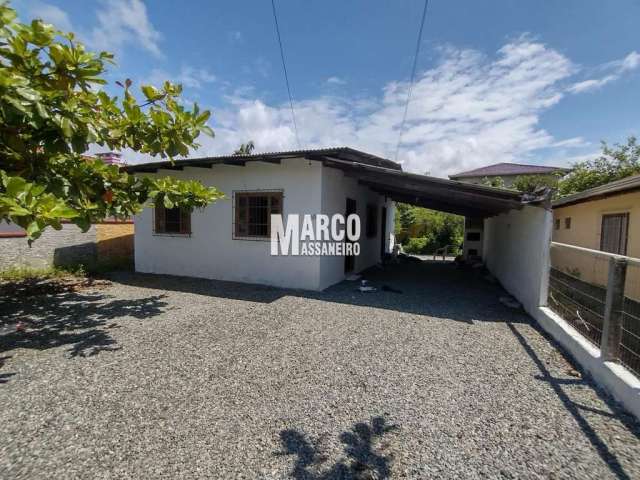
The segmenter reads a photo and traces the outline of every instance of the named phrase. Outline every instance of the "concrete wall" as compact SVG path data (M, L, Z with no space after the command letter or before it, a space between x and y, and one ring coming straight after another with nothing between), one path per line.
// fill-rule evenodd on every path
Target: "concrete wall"
M228 197L192 214L190 235L153 234L153 213L151 208L147 208L135 218L135 263L137 271L153 273L172 274L313 290L319 290L344 279L344 258L311 256L270 256L270 240L238 239L233 237L234 205L234 192L244 191L275 190L283 192L283 214L315 215L319 213L345 213L346 196L356 199L359 214L364 216L367 202L382 203L385 199L357 185L355 180L345 178L341 171L324 167L318 162L299 159L284 159L281 164L250 162L243 166L217 165L211 168L186 168L182 171L159 171L156 175L199 180L224 192ZM363 224L363 239L361 243L361 257L356 260L356 270L361 270L379 261L380 237L367 240Z
M103 261L127 259L133 259L134 253L134 223L102 223L95 226L96 233L97 253L97 257L99 261Z
M533 315L540 305L546 305L549 264L549 244L551 239L552 213L540 207L526 206L520 210L514 210L485 220L484 233L483 258L487 267L503 286L509 292L520 301L527 312Z
M576 245L596 250L600 249L602 215L621 213L629 213L629 225L627 247L627 256L640 258L640 192L632 192L558 208L553 209L554 219L553 240L558 242ZM590 255L562 248L556 248L551 250L551 263L552 267L571 274L586 282L602 286L606 285L608 273L608 261L604 259L597 259ZM633 298L640 299L640 268L629 268L627 272L627 295ZM571 224L568 229L564 223L567 218L571 218ZM559 229L555 228L556 220L559 220Z
M346 198L353 198L356 202L356 213L360 216L362 231L359 243L361 248L360 254L355 261L355 272L359 272L381 261L381 244L383 234L385 238L385 249L388 253L392 247L390 234L394 228L395 208L392 201L386 201L384 197L359 184L357 179L345 176L341 170L323 167L322 174L322 212L329 215L339 213L344 215L346 208ZM325 288L344 279L344 257L325 257L321 258L320 282L321 288ZM366 233L366 213L367 205L375 205L377 209L377 233L375 237L367 238ZM386 232L382 233L382 209L385 205L387 209Z
M0 237L0 270L16 266L29 266L43 268L52 265L62 266L80 263L87 264L94 261L96 256L96 233L94 225L85 234L74 224L64 224L62 229L57 231L49 227L30 247L26 237ZM4 232L10 231L12 226L4 226Z

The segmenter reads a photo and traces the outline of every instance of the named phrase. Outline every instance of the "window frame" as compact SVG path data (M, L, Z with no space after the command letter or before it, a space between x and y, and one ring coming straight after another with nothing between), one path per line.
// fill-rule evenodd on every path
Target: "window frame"
M572 219L572 217L565 217L564 222L564 228L567 229L571 229Z
M600 251L620 255L626 256L628 249L629 231L630 215L628 211L626 212L607 213L601 215L600 232ZM620 248L615 253L609 250L605 250L605 221L610 218L615 218L613 217L624 218L623 223L620 224L620 234L623 230L622 226L624 225L624 237L621 236L620 240L623 241L623 245L617 245L622 248L620 252Z
M555 230L560 230L560 226L561 222L560 218L556 218L554 222L555 223L554 228L555 226Z
M272 212L271 197L277 196L280 200L280 210L279 214L283 216L284 208L284 199L285 197L283 189L267 189L263 190L245 190L233 191L232 232L232 240L257 241L270 241L271 237L271 218ZM238 229L240 224L238 202L241 197L269 197L269 202L267 220L267 236L257 235L239 234Z
M192 225L191 218L192 212L185 209L178 209L180 213L179 218L179 231L166 231L166 211L175 209L167 209L162 205L155 205L153 209L153 235L158 236L181 237L190 237L192 234ZM165 229L159 229L160 224L158 218L159 212L161 212L165 215L164 222Z

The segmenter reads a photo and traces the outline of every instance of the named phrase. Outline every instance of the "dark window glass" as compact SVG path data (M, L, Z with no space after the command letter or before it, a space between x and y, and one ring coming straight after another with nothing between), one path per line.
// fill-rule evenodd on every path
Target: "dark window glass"
M567 217L566 219L565 217L565 229L570 229L571 227L571 217Z
M615 254L626 255L627 247L628 233L629 213L622 213L620 214L611 214L602 216L601 238L601 243L600 250Z
M272 193L246 193L242 192L235 195L236 208L235 221L235 236L240 237L247 237L266 238L270 237L270 220L272 214L282 214L282 193L278 192Z

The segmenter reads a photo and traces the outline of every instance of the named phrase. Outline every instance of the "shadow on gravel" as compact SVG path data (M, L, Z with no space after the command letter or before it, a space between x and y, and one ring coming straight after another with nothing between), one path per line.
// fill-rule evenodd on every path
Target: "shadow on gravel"
M145 319L161 314L167 304L163 301L164 295L156 295L140 299L124 300L109 300L109 296L101 293L66 292L55 295L43 295L0 304L0 354L18 348L42 350L68 345L68 356L73 357L88 357L104 351L114 351L119 349L109 331L118 325L106 323L124 317L131 317ZM19 321L24 331L15 328Z
M283 451L275 452L276 456L291 455L296 457L290 476L298 480L349 480L382 479L389 478L391 474L391 464L392 456L382 452L384 445L376 445L384 435L398 429L398 425L387 425L385 418L379 416L371 419L370 423L360 422L353 425L351 429L340 434L340 439L343 445L345 457L328 466L324 465L329 459L323 453L320 442L307 439L306 435L298 430L289 429L279 432Z
M573 417L582 430L585 436L611 471L617 478L626 480L631 478L624 470L617 457L609 448L606 439L602 438L581 412L588 411L592 413L619 420L626 428L638 438L640 438L640 424L631 416L624 411L608 396L595 387L592 382L585 378L575 379L561 379L553 377L543 362L525 338L513 324L507 323L508 327L541 373L534 378L548 383L568 411ZM612 411L608 412L582 405L572 400L567 392L563 389L563 385L584 385L594 390L599 397L604 401ZM543 332L538 330L546 338L551 341L557 350L561 352L570 363L574 363L560 345L555 342Z
M164 275L120 272L109 277L113 280L130 286L180 292L229 299L263 303L272 303L284 297L297 297L363 307L370 307L469 323L476 321L497 322L530 323L530 318L521 311L510 309L499 303L498 298L506 293L499 285L488 283L477 270L459 268L452 262L435 262L416 259L405 263L387 265L383 268L374 267L363 273L362 278L367 279L369 284L378 288L376 292L364 293L358 291L359 281L344 281L321 292L305 291L223 281ZM382 290L385 286L402 293Z

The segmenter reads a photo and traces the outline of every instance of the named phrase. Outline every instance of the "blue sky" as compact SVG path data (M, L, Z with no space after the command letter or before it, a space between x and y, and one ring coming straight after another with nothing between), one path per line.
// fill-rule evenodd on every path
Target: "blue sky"
M492 1L488 2L431 0L418 62L418 72L399 158L405 169L440 176L500 161L561 165L593 156L600 150L599 141L619 142L640 131L640 1L632 0ZM203 138L196 156L228 153L251 138L260 152L297 148L293 130L269 0L247 1L84 0L23 0L13 3L23 20L39 16L63 29L75 31L90 48L114 51L118 64L109 71L109 80L130 78L138 84L169 79L185 84L185 98L213 111L211 125L217 133L215 139ZM322 1L276 0L302 146L306 148L347 145L394 159L423 1ZM128 152L129 161L142 160Z

